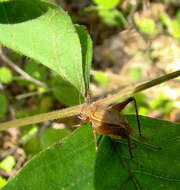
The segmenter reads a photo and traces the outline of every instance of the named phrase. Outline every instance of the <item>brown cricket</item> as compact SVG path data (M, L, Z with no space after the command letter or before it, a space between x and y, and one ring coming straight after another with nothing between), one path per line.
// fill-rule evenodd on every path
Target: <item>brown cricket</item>
M107 108L102 105L102 103L92 103L91 105L89 98L86 100L88 100L86 104L83 107L80 114L80 118L84 121L89 123L90 121L92 124L92 130L94 135L94 139L96 147L96 150L98 150L98 146L97 141L96 132L102 135L110 136L111 137L115 139L124 138L128 139L128 146L130 157L133 158L133 155L131 147L131 139L135 141L157 149L161 148L159 147L142 142L132 136L133 132L133 129L131 128L126 120L122 114L119 113L131 102L134 102L135 109L138 126L139 134L142 138L140 123L136 101L134 97L131 97L126 100L120 103Z

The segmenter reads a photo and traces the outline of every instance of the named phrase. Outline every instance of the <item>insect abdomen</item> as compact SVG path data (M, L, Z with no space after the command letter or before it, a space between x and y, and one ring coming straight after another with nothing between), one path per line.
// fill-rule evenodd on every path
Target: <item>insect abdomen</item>
M104 124L100 126L96 126L94 127L98 133L103 134L101 135L114 136L118 136L123 138L127 138L132 132L131 128L129 127L125 128L120 126L115 125L111 124L113 125L105 124L104 122Z

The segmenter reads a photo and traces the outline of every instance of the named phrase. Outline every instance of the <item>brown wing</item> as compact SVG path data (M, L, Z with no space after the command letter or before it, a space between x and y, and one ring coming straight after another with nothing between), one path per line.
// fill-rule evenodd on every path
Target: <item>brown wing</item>
M96 126L92 121L92 124L96 131L97 132L103 135L112 136L115 138L119 138L120 137L124 138L128 138L129 135L132 134L133 131L132 130L128 125L126 128L116 125L112 124L105 124L105 123L99 126Z
M97 109L94 114L91 115L91 120L95 122L93 123L97 123L97 125L101 125L103 123L107 124L120 126L126 128L127 125L128 127L128 124L123 115L122 115L116 110L110 108L108 109Z
M128 124L123 116L116 110L110 108L110 109L105 110L101 109L96 110L96 112L95 113L91 115L91 119L93 127L97 132L103 135L111 136L115 136L119 137L126 138L132 133L132 130Z

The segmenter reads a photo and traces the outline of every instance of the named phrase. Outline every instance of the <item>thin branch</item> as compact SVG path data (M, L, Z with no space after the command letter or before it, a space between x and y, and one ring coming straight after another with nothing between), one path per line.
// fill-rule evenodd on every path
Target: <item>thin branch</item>
M164 75L160 77L147 82L144 82L140 84L136 85L133 86L135 87L130 87L130 88L128 87L117 93L109 97L102 100L99 101L104 101L104 105L106 105L106 106L113 103L122 98L124 98L132 95L145 90L157 85L161 84L167 81L175 78L179 76L180 76L180 70L178 70L169 74Z
M49 88L44 91L42 92L37 91L31 92L30 92L22 94L16 96L15 98L18 100L24 99L32 96L45 94L46 93L51 92L55 89L53 88Z
M14 63L4 54L2 50L2 46L0 46L0 57L4 62L6 64L10 67L15 71L21 75L24 79L32 82L39 86L45 87L46 89L47 85L40 81L32 77L28 74L25 72L19 67Z
M138 32L143 39L147 45L146 52L149 59L151 60L150 49L151 51L151 45L152 43L148 36L144 33L140 31L140 30L135 21L134 16L137 9L140 3L142 3L142 1L140 0L136 0L134 5L133 6L131 10L128 18L128 22L130 23L129 30L133 28L134 30L135 28L136 32Z
M75 106L59 110L46 113L41 114L28 117L26 117L22 119L18 119L7 122L0 124L0 130L2 130L14 127L19 127L36 123L38 123L50 120L59 119L72 116L77 115L79 114L82 108L82 105L78 105L80 106Z
M43 122L49 120L60 119L72 116L78 115L80 112L82 108L83 104L80 105L71 107L55 111L41 114L24 118L22 119L18 119L7 122L1 123L0 126L0 130L2 130L14 127L20 127L26 125ZM130 96L139 92L147 89L160 84L167 81L175 78L179 76L180 76L180 70L174 72L155 79L135 86L136 87L127 88L109 97L105 98L101 100L96 101L96 103L101 102L103 102L104 106L106 106L122 98Z

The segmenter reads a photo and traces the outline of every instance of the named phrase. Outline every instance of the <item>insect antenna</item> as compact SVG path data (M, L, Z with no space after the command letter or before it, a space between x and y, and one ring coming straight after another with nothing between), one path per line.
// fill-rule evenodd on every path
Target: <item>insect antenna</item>
M139 116L138 112L137 105L136 101L134 97L132 97L132 100L134 103L136 113L136 117L138 125L139 135L142 136L141 129Z

